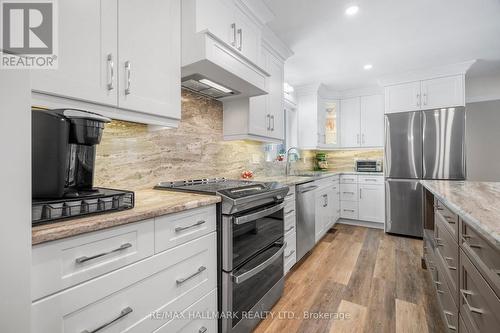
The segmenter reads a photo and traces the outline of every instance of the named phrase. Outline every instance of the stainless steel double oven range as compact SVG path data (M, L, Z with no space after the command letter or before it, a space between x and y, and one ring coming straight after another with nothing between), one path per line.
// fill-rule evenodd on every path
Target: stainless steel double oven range
M222 200L218 207L218 228L219 310L221 317L219 321L219 332L250 332L259 322L265 311L269 311L282 295L284 284L283 252L285 247L284 240L284 198L289 190L287 186L275 183L229 180L221 178L160 183L156 188L190 192L202 194L221 195Z

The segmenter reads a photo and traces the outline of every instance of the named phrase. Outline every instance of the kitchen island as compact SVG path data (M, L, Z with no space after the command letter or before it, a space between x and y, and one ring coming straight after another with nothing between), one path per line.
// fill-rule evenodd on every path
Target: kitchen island
M500 323L500 183L461 181L444 181L424 180L420 182L424 187L424 266L428 268L441 309L443 319L450 332L497 332Z

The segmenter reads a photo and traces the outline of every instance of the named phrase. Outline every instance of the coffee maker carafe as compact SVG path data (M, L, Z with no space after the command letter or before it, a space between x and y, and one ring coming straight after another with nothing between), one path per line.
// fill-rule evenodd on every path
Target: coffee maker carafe
M93 195L98 191L93 188L93 181L96 149L96 145L100 143L105 124L111 121L110 119L94 113L80 110L72 109L42 110L32 109L32 198L37 199L48 198L52 199L65 198L75 198Z

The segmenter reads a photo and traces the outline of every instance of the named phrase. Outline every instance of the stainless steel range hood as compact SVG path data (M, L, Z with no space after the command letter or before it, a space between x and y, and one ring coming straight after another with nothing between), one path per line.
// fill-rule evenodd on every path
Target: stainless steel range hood
M240 92L233 89L229 88L222 84L215 82L211 80L205 76L200 74L194 74L183 78L181 83L182 87L195 92L215 99L232 96L241 94Z

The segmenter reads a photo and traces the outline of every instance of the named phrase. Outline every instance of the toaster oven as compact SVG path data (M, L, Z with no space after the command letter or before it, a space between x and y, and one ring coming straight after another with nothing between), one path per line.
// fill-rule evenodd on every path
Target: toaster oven
M382 172L382 161L380 160L357 160L355 166L356 171L359 172Z

